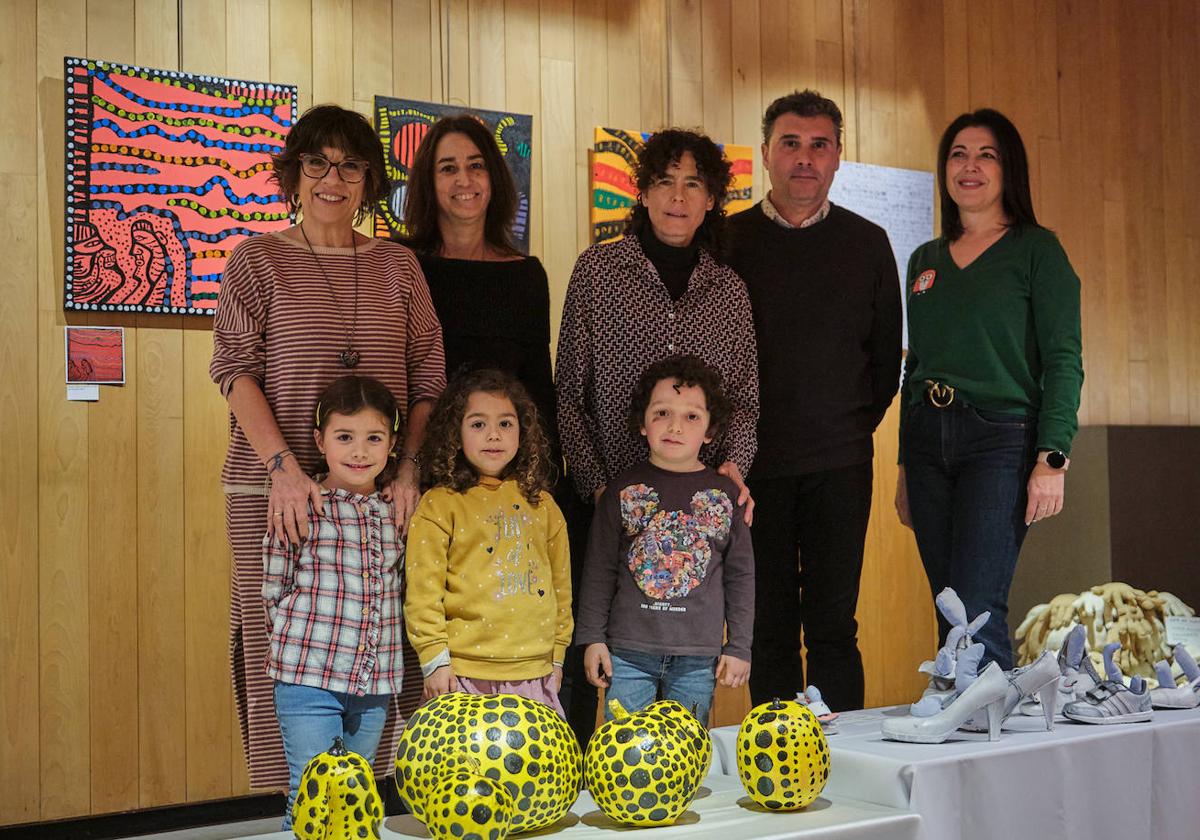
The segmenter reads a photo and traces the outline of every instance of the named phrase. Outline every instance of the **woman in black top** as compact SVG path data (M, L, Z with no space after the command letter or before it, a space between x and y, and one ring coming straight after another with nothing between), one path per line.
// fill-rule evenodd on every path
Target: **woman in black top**
M512 374L523 384L535 402L544 428L558 454L558 439L549 346L550 330L548 277L537 257L525 257L512 245L510 232L519 199L512 178L491 134L477 118L464 114L442 118L430 128L416 152L405 197L405 221L409 235L405 243L418 254L443 331L447 375L478 368L494 368Z
M405 199L406 242L418 255L443 332L447 375L478 368L498 368L518 378L534 400L561 476L553 494L567 521L572 557L572 587L577 593L591 510L582 503L563 474L549 346L550 326L548 278L538 258L522 256L512 245L510 232L519 200L511 175L491 134L475 117L465 114L441 118L424 137L415 155ZM558 697L581 744L586 743L595 725L597 695L583 673L581 648L569 647Z

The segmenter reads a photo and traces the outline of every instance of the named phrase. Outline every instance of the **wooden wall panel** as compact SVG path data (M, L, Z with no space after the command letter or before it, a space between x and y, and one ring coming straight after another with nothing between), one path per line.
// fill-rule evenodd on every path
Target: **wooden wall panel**
M671 123L703 127L719 140L758 146L761 111L774 97L811 85L839 101L845 116L843 159L929 170L943 125L969 107L996 106L1013 117L1027 142L1038 217L1057 231L1081 277L1086 374L1082 422L1200 424L1200 296L1193 293L1200 256L1200 207L1190 195L1200 178L1200 109L1192 87L1200 72L1200 11L1192 0L1153 0L1134 6L1114 0L603 0L38 0L0 0L0 187L10 199L0 211L0 234L9 245L9 269L0 280L0 425L6 445L0 449L0 504L13 515L0 554L0 672L31 677L0 681L0 750L21 760L0 765L0 824L234 795L248 791L227 674L228 555L217 475L226 441L226 406L208 379L211 322L177 317L65 314L62 310L62 56L73 54L298 84L301 107L331 101L368 113L375 93L532 112L535 122L531 242L551 276L553 310L557 314L576 255L587 245L588 149L595 124L651 130ZM876 433L875 489L859 613L870 703L904 702L920 688L914 665L931 652L932 611L912 537L894 519L896 409ZM126 326L127 386L102 388L101 402L89 405L64 401L62 329L66 323ZM714 707L717 722L736 721L749 703L745 692L720 691ZM755 160L755 198L766 193L760 161Z
M503 0L471 0L469 11L468 39L467 43L470 72L470 105L500 111L506 107L506 66L505 13Z
M89 506L90 557L89 602L89 652L91 728L90 808L94 811L113 811L138 807L139 762L137 733L138 721L137 626L130 618L137 615L137 588L128 584L137 577L137 530L129 526L138 519L136 492L113 492L113 488L137 488L136 432L137 388L136 373L130 370L126 387L112 390L112 398L88 405L89 445L89 498L105 502ZM88 54L116 61L136 62L135 2L128 0L106 4L87 5L86 34ZM86 317L89 324L124 326L126 359L136 358L137 338L136 317L93 314Z
M537 0L507 0L505 10L505 95L506 107L520 113L533 114L535 137L541 123L541 91L538 10ZM535 142L532 155L530 198L531 214L530 245L531 253L543 254L543 215L545 211L542 196L543 149Z
M39 726L34 725L40 705L39 626L39 465L38 331L40 327L38 269L39 183L37 168L39 92L32 81L38 77L37 7L21 0L5 0L0 6L5 23L0 32L0 136L0 191L9 198L0 206L0 239L10 245L10 261L0 279L0 394L0 468L0 509L6 511L5 538L0 544L0 673L7 675L0 683L0 776L0 789L7 792L0 802L0 823L35 820L40 812Z
M673 126L692 128L702 127L704 119L701 0L667 0L667 39L668 59L667 70L668 122Z
M40 652L39 721L40 817L69 817L90 811L89 607L89 482L87 405L64 401L65 366L62 327L68 322L62 309L63 191L46 189L43 184L61 184L64 161L62 141L64 104L62 55L81 55L86 49L85 2L42 2L37 5L37 78L38 112L37 167L38 269L35 281L38 292L37 347L39 396L38 409L38 611Z

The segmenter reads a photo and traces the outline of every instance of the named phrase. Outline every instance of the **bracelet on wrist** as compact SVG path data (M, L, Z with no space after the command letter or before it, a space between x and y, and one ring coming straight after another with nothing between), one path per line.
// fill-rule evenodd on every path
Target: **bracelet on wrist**
M269 458L265 464L269 476L282 468L284 460L289 457L295 457L293 452L286 448L276 453Z
M418 455L401 452L399 456L400 459L409 461L419 468L421 465Z

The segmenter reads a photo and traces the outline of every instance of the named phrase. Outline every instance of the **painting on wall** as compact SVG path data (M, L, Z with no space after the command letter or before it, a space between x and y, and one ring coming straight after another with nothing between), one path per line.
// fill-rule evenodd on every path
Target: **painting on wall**
M638 196L634 178L635 164L644 144L653 133L602 127L595 127L591 155L591 201L589 217L592 244L621 239L626 219ZM753 147L718 143L731 164L733 180L726 197L725 210L731 215L752 205Z
M91 327L65 326L66 384L125 384L124 331L122 327Z
M530 245L530 201L532 165L532 116L380 96L374 96L375 127L384 148L391 188L389 196L379 205L375 218L375 236L382 237L405 233L403 209L409 173L417 148L431 126L440 118L464 113L476 117L492 133L512 175L518 196L517 211L512 230L513 244L524 254L528 254Z
M271 157L282 150L284 139L296 117L296 86L235 80L79 58L64 58L66 98L66 192L64 305L66 309L214 315L225 263L233 248L245 238L288 227L293 218L271 179Z

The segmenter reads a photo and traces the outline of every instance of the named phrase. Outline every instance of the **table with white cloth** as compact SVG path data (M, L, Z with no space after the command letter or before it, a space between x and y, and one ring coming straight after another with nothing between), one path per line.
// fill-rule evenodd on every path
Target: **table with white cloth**
M1157 840L1195 840L1200 837L1200 710L1155 710L1152 722L1093 726L1060 720L1049 733L1040 719L1013 717L1008 722L999 742L989 742L985 733L955 732L945 743L932 745L884 741L879 724L889 715L907 715L908 706L843 713L837 722L839 732L829 737L832 773L823 794L833 799L850 797L921 814L923 840L1011 840L1015 838L1113 840L1148 837ZM721 727L712 731L722 771L736 775L736 727Z
M691 807L674 825L644 829L647 840L671 840L675 838L717 838L721 840L785 840L790 837L805 840L919 840L919 817L909 812L839 796L823 795L806 809L795 812L767 812L749 800L736 776L712 774L707 778ZM612 837L612 830L633 831L611 821L599 811L588 793L584 790L566 817L557 823L531 835L538 837L561 837L565 840ZM430 834L414 816L406 815L385 818L382 830L382 840L413 837L426 838ZM280 832L254 836L254 840L290 840L292 834Z

